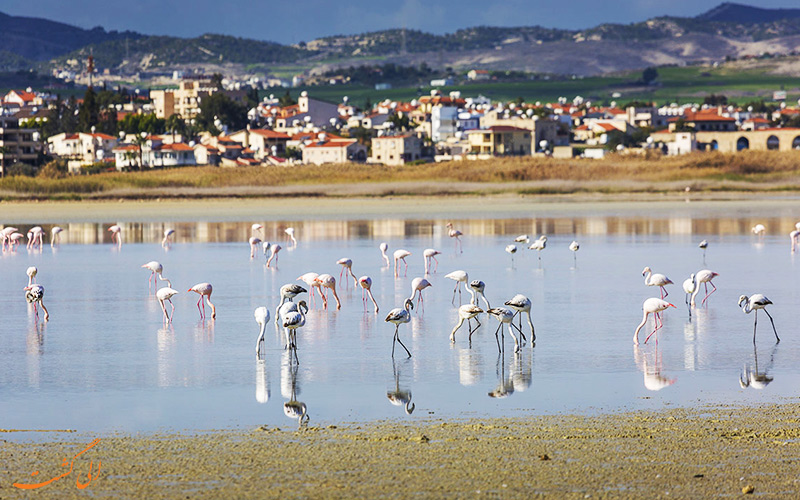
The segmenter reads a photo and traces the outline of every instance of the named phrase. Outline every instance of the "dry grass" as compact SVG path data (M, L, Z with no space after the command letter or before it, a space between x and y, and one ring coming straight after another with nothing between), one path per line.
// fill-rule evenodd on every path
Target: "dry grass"
M637 156L612 155L602 160L560 159L523 157L505 158L483 161L466 161L392 167L356 164L283 167L246 167L227 169L208 167L191 167L133 173L108 173L82 177L70 177L61 179L13 177L0 180L0 192L14 196L47 197L71 195L92 195L119 191L147 193L152 190L168 191L172 188L243 188L287 186L387 183L420 183L431 182L493 183L499 186L528 181L563 181L572 185L584 183L587 187L578 189L595 190L598 183L614 184L624 191L624 181L656 184L701 182L704 189L724 189L721 183L732 181L745 184L748 190L771 189L800 189L796 180L800 177L800 155L794 152L749 152L735 154L699 153L677 157L661 157L649 159Z

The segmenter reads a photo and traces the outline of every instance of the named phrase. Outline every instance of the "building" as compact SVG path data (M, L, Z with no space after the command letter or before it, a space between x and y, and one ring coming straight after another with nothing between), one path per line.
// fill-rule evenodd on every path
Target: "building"
M149 136L144 138L141 144L121 144L113 149L117 171L126 168L158 168L197 165L193 147L180 142L168 143L160 136Z
M80 167L108 160L115 156L113 151L118 142L116 137L101 133L78 133L71 134L61 133L47 138L47 147L48 153L68 160L68 168L71 173L79 171Z
M531 155L532 137L531 130L522 128L504 125L496 125L486 129L468 131L471 153L494 155Z
M489 80L490 78L490 74L488 70L475 69L468 71L467 76L468 80L474 81Z
M710 131L735 131L737 128L735 118L718 115L718 111L715 107L713 110L705 110L694 112L689 112L681 117L674 117L669 119L669 131L672 132L676 131L678 122L682 120L686 127L694 129L695 132Z
M484 114L481 120L481 127L487 129L497 126L508 126L514 128L526 129L531 131L530 140L530 151L534 152L542 150L542 141L546 141L547 147L551 148L556 145L567 145L569 141L568 137L560 135L559 131L562 126L560 122L550 119L542 119L537 116L527 117L511 117L507 118L503 117L496 111L491 111Z
M338 104L334 104L309 97L307 92L303 91L299 97L296 105L279 108L276 112L274 129L278 131L285 132L310 125L321 127L325 127L330 125L332 119L339 120L339 108Z
M288 134L268 129L248 129L250 128L227 135L229 138L252 150L254 154L253 157L257 160L263 160L266 156L283 155L286 151L288 142L291 138Z
M199 113L202 99L210 96L219 91L216 87L211 87L209 80L183 80L180 84L178 89L150 90L150 97L153 102L155 113L158 118L166 119L175 114L186 120L193 118ZM242 90L221 91L237 103L244 104L246 97L246 92Z
M38 162L41 147L38 140L38 132L34 129L20 128L18 119L12 116L0 116L0 174L5 175L7 167L15 163L20 162L33 165Z
M399 166L411 161L423 159L423 140L415 134L408 133L400 135L376 137L372 139L372 154L367 161L370 163L381 163L388 166Z
M725 153L732 153L745 150L767 151L771 150L780 151L793 151L800 150L800 128L769 128L765 129L729 131L716 131L671 133L667 131L661 131L652 135L655 143L660 143L664 145L668 154L684 154L693 150L708 151L717 151ZM693 145L691 149L687 147L687 144Z
M366 147L358 143L355 139L349 140L335 140L323 142L314 142L303 147L303 163L310 164L321 165L327 163L363 162L367 159L367 151Z

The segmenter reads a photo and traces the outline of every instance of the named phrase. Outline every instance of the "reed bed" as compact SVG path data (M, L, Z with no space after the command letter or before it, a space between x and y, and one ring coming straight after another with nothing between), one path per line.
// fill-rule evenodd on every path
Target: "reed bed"
M591 191L608 189L608 183L616 186L615 191L626 190L624 181L654 184L699 183L700 189L720 189L720 183L732 181L745 184L744 190L776 189L775 182L784 190L800 190L800 154L795 152L749 151L735 154L701 153L672 157L647 157L630 155L613 155L601 160L513 157L479 161L459 161L390 167L369 164L301 165L286 167L241 167L237 168L189 167L126 173L105 173L94 175L57 178L15 176L0 179L0 193L12 197L48 197L70 195L103 195L121 191L139 193L145 196L151 191L168 192L174 188L240 188L347 184L453 182L494 184L500 189L515 190L514 183L530 181L562 181L570 185L572 190ZM605 182L605 188L591 187Z

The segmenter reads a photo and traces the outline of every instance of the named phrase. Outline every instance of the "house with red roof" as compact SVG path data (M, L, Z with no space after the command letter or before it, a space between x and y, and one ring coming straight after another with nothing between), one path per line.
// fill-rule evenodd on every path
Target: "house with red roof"
M229 138L252 150L253 154L252 157L258 160L262 160L268 156L283 155L287 149L287 144L291 137L286 133L268 129L252 129L248 128L243 130L228 134Z
M47 138L47 150L50 155L67 159L70 172L77 172L81 166L89 165L99 162L108 161L114 158L114 150L118 142L117 138L104 133L86 133L81 132L72 134L62 133Z
M350 162L364 162L367 158L367 149L364 145L360 144L354 139L342 140L315 141L304 146L303 151L303 163L308 164L322 165L328 163L338 164Z

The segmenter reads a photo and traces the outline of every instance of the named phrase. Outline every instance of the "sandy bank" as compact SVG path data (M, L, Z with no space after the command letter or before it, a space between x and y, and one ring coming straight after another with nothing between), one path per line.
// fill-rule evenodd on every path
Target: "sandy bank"
M212 431L201 434L162 434L139 436L104 436L61 434L39 444L4 442L0 448L0 498L85 498L88 493L99 498L483 498L702 498L742 496L743 488L752 487L755 494L768 498L798 498L800 494L799 423L800 403L786 404L753 408L714 407L605 415L593 417L553 415L514 419L447 421L437 419L333 426L296 431L294 427ZM15 482L35 482L29 472L39 469L41 481L62 473L61 460L82 451L96 436L102 440L77 460L72 476L27 493L10 486ZM102 462L100 474L86 490L76 489L76 478L85 484L91 461Z

